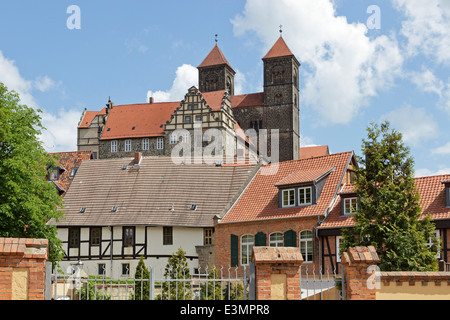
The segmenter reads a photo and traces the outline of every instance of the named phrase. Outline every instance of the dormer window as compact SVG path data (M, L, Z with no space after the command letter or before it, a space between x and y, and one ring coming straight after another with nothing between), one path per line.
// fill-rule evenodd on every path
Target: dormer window
M344 216L348 216L356 212L358 209L357 197L353 197L349 198L343 198L342 201L344 202L343 207L344 210L343 213Z
M295 205L295 189L289 189L285 190L282 190L282 206L283 208L296 206Z
M310 186L306 187L304 187L298 188L298 199L299 205L311 205L312 203L312 187Z
M57 169L50 169L49 172L49 180L52 181L57 181L59 178L59 170Z
M450 208L450 181L444 181L445 185L446 202L446 207L449 208Z

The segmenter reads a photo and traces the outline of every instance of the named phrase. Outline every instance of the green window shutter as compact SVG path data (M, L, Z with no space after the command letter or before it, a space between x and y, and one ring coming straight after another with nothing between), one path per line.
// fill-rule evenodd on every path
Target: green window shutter
M262 233L264 232L260 232L256 234L255 239L255 246L266 246L266 234Z
M231 266L233 267L237 267L239 264L239 255L238 257L239 247L238 236L231 234L231 257Z
M287 247L296 247L297 245L296 236L296 232L292 230L289 230L284 233L284 246Z

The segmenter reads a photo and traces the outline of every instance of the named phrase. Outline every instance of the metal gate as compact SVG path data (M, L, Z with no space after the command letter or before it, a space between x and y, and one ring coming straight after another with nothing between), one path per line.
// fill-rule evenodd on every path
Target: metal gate
M332 270L328 269L324 270L320 267L317 271L313 265L300 265L300 277L301 299L304 300L345 300L345 282L343 268L342 266L341 274L337 274L335 269Z
M152 266L148 267L149 274L145 277L143 272L140 277L131 277L109 278L104 275L88 275L75 268L71 271L64 273L53 272L47 281L48 293L46 298L54 300L250 300L254 299L254 276L250 271L255 269L249 266L220 268L212 267L194 273L177 270L168 271L169 277L155 276L155 270Z

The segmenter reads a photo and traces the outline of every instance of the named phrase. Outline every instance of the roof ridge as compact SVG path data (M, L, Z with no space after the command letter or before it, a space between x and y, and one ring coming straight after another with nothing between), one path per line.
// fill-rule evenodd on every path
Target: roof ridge
M348 151L344 152L334 153L331 154L323 155L315 157L303 159L289 160L284 161L281 163L285 164L284 163L294 162L305 161L316 160L324 157L337 156L345 154L351 154L354 152L352 151ZM268 166L272 165L272 163L270 163L268 164L263 166Z
M415 179L422 179L433 178L437 177L450 176L450 173L446 173L448 174L436 174L428 176L416 177L413 178Z

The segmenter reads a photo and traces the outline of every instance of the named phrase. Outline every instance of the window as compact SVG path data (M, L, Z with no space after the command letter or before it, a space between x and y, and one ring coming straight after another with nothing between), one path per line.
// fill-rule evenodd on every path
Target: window
M188 133L183 133L182 138L182 142L185 143L189 143L190 141L190 134Z
M191 104L193 105L188 105L188 110L198 110L198 105L196 104Z
M282 207L290 207L295 206L295 189L288 189L282 191L282 198L283 196L282 203Z
M185 123L191 123L191 116L185 116Z
M164 147L164 139L162 137L158 137L157 140L157 148L158 150L162 150Z
M49 172L49 180L52 181L57 181L59 177L59 170L57 169L51 169L47 172Z
M313 258L313 236L312 231L308 230L305 230L300 232L299 240L300 244L300 250L304 260L304 262L312 262Z
M340 236L336 236L336 262L340 262L341 260L340 248L340 244L342 240L342 237Z
M178 142L178 138L176 134L174 133L173 132L170 136L170 144L176 144Z
M111 153L116 153L118 151L117 148L117 142L118 141L115 140L111 141Z
M148 138L144 138L142 141L142 150L149 150L149 140Z
M358 210L358 207L357 198L345 198L344 201L344 215L350 215L354 213Z
M129 247L134 245L134 227L123 227L123 246L125 247Z
M441 239L440 238L440 230L436 230L433 232L437 240ZM434 244L432 240L434 240L430 237L427 243L427 246L431 249L433 245ZM438 247L438 249L436 257L438 259L440 259L441 255L440 254L440 247Z
M75 175L78 169L79 168L73 168L70 175L70 178L73 178Z
M69 228L69 238L68 240L69 244L69 248L79 248L80 238L80 228Z
M102 263L99 263L98 266L98 275L103 276L106 274L106 264Z
M245 235L241 237L241 265L248 265L250 261L253 245L254 247L254 236L252 235Z
M195 118L195 122L200 123L202 122L202 116L200 115L196 115Z
M127 276L130 275L130 264L128 263L123 263L122 266L122 274L123 276Z
M173 243L173 228L171 227L163 227L163 245L172 245Z
M125 140L125 152L131 152L131 140L127 139L129 140Z
M279 232L274 233L270 234L269 239L269 246L272 247L282 247L284 246L283 233Z
M300 188L298 189L299 195L299 205L308 205L312 204L312 187L303 187L305 188Z
M211 228L205 228L204 231L204 245L212 245L213 233L213 229Z
M99 227L94 227L90 229L90 240L91 246L98 246L100 245L101 237L101 228Z

